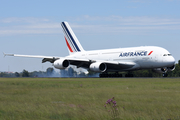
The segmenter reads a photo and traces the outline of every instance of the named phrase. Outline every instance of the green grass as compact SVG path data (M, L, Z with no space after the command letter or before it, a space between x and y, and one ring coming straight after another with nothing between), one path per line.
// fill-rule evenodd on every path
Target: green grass
M170 119L180 120L180 78L133 78L129 79L125 78L116 79L106 78L0 78L0 120L27 120L25 119L42 120L50 119L55 120L55 119L70 120L78 119L89 120L94 119L101 120L107 120L111 119L111 116L104 106L107 100L115 96L116 103L117 101L119 115L117 119L130 119L143 120L161 119L165 120Z

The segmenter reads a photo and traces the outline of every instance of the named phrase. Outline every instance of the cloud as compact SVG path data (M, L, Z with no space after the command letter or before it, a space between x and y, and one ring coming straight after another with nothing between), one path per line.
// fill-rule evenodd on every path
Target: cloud
M156 34L161 33L167 34L167 31L173 30L178 31L176 30L180 30L180 19L166 18L151 17L143 16L140 17L136 16L129 17L115 16L106 16L104 17L90 16L87 15L80 18L80 17L74 20L73 22L78 23L80 24L70 24L73 28L74 29L81 33L96 34L96 33L100 34L107 34L105 33L112 34L125 34L132 35L136 34L140 35L149 34ZM84 21L89 23L84 25ZM169 34L172 34L174 32L169 32Z
M90 21L97 21L95 22L101 21L102 23L106 23L110 22L112 25L112 21L113 22L119 25L171 25L180 24L180 19L165 18L149 17L145 16L139 17L134 16L130 17L115 16L99 17L91 17L87 15L81 18L81 21L85 21L83 20Z
M24 18L18 18L12 17L14 18L10 18L0 19L0 35L12 35L29 34L59 34L61 31L60 23L52 22L48 19L44 18L34 18L30 17Z
M127 33L130 35L138 32L139 33L144 32L148 33L149 32L161 32L171 30L180 30L180 19L170 18L160 18L156 17L140 16L141 17L135 16L128 17L116 16L108 16L102 17L96 16L92 16L84 15L86 16L76 17L78 18L69 19L69 21L70 25L75 32L89 34L98 34L96 33L107 34L105 33L114 34ZM62 29L60 25L60 23L58 23L52 20L44 18L6 18L1 20L0 21L0 35L10 35L31 34L58 34L62 33Z
M43 24L27 25L21 25L15 26L5 27L1 27L0 30L0 35L13 35L28 34L60 34L62 30L61 29L60 25L56 23L52 24Z
M0 35L12 35L25 34L50 34L61 33L55 30L0 30Z
M149 1L144 0L132 0L128 2L140 3L139 2L141 3L147 2Z
M11 17L12 18L7 18L0 20L0 22L5 23L31 23L44 22L48 22L49 20L50 19L40 18L27 17L23 18Z

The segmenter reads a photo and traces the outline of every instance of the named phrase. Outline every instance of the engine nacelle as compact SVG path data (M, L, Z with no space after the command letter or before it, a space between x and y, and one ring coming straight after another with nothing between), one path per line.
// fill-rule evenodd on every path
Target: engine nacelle
M102 72L106 71L107 67L105 63L100 62L96 62L91 64L89 69L92 71L97 72Z
M170 67L158 68L153 69L153 71L154 71L158 73L166 73L168 71L173 71L175 69L175 65L174 65Z
M58 69L64 69L68 67L69 65L69 61L64 59L58 59L60 60L56 60L53 64L54 67Z
M170 67L167 67L168 71L173 71L175 69L175 65L174 65Z

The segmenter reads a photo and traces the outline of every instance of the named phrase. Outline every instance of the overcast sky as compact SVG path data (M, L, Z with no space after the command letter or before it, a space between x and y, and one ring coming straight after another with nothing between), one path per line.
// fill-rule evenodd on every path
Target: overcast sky
M2 52L10 53L34 55L57 56L65 56L69 55L63 35L62 29L60 25L61 21L68 21L83 47L86 50L106 49L124 47L147 46L159 46L166 49L175 57L176 61L180 60L180 17L180 0L87 0L38 0L31 0L27 1L23 0L0 0L0 50L2 53L0 56L0 71L5 71L20 72L24 69L30 71L37 71L41 70L45 71L48 67L52 67L52 64L48 63L41 63L41 59L33 58L4 57Z

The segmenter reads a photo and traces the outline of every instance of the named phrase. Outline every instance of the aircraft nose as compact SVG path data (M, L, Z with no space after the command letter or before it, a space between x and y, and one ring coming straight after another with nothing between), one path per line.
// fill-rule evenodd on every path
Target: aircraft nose
M173 65L175 64L175 60L173 56L169 57L170 58L166 61L170 64Z

